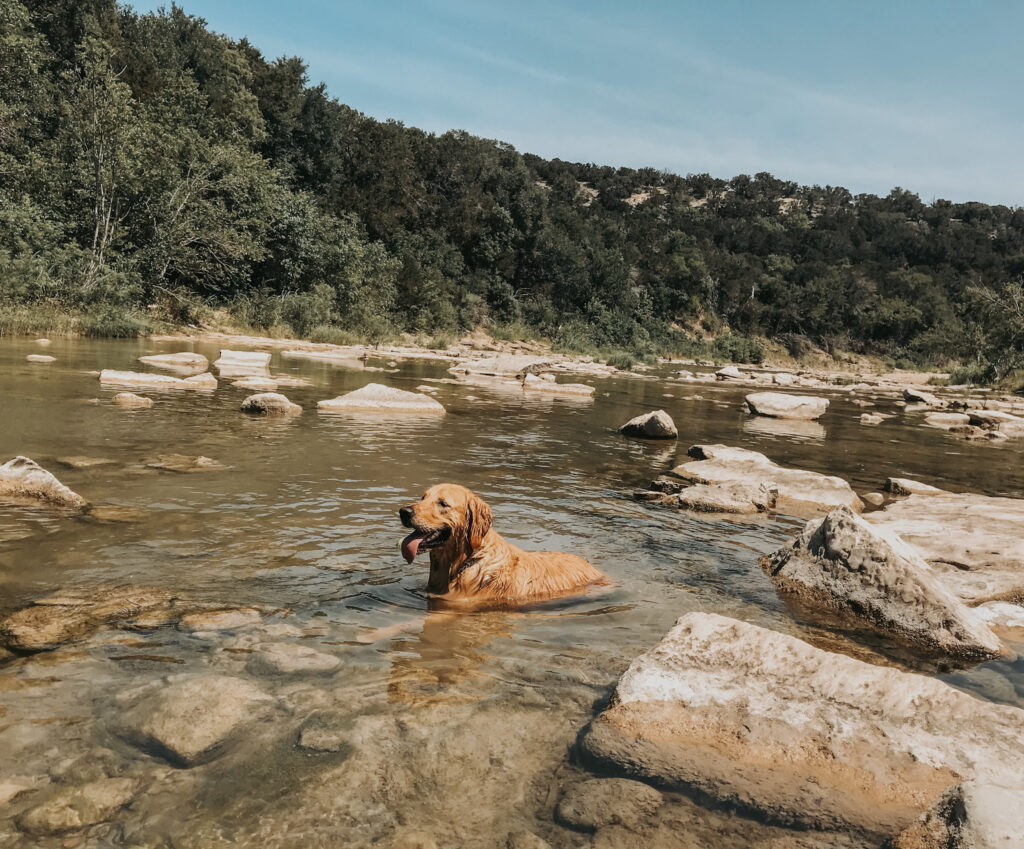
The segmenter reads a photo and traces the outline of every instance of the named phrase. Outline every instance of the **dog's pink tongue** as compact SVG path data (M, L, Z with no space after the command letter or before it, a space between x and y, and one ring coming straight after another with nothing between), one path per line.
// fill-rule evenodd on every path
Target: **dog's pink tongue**
M401 546L403 557L407 563L412 563L417 554L420 543L424 537L424 533L420 531L414 531L403 540Z

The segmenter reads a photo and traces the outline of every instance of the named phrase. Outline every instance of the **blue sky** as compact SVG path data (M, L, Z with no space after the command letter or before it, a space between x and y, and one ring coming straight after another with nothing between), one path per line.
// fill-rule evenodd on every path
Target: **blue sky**
M519 150L568 160L663 168L683 174L707 172L720 177L768 171L781 178L884 194L897 184L929 200L941 198L1024 205L1024 102L1020 40L1024 27L1024 3L1014 0L887 0L657 2L434 0L369 2L180 0L182 7L233 38L246 37L269 58L297 54L307 60L311 82L325 82L331 95L367 114L437 131L457 128L512 143ZM147 12L162 4L139 3L134 8Z

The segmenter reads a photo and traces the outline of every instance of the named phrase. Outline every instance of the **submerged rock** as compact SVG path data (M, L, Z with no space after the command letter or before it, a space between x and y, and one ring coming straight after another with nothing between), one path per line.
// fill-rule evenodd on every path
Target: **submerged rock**
M232 630L261 624L262 618L260 611L254 608L234 608L232 609L208 610L187 614L180 619L177 626L177 630L190 633L211 631Z
M844 506L829 513L821 522L812 520L798 536L786 546L760 559L761 567L779 590L797 596L813 605L835 609L870 622L881 631L900 640L958 656L993 657L1002 651L1001 643L977 613L965 606L943 583L921 556L902 540L873 526Z
M302 412L302 407L289 401L283 394L271 392L265 392L249 396L243 402L240 408L242 412L259 415L294 415Z
M255 390L263 392L273 392L277 390L279 386L279 381L272 378L258 377L247 377L233 381L231 385L234 387Z
M529 390L549 393L582 396L594 396L595 388L589 385L570 383L557 383L552 375L546 375L538 376L528 372L523 379L523 388Z
M64 508L83 509L88 506L88 502L59 481L56 477L29 458L22 456L18 456L0 465L0 498L36 502Z
M705 795L717 802L776 822L818 829L855 829L880 839L906 827L953 784L977 777L1014 786L1024 770L1024 710L984 702L932 678L876 666L818 649L795 638L713 614L691 613L681 618L660 644L634 661L618 683L609 708L595 719L581 738L581 752L589 761L672 790Z
M355 391L330 399L318 402L318 409L327 412L390 412L444 414L446 410L437 400L422 394L401 390L375 383L371 383Z
M169 609L175 599L166 591L129 586L101 586L85 592L71 590L38 599L29 606L11 614L0 622L0 645L19 652L36 652L54 649L68 642L88 636L104 625L118 624L144 613Z
M115 464L117 461L107 458L100 458L74 455L74 456L57 457L57 462L62 465L74 469L86 469Z
M134 745L161 757L178 766L190 767L214 759L220 752L220 748L234 731L255 718L273 703L274 699L252 684L240 678L203 673L171 677L162 688L144 698L124 715L119 730L120 735Z
M100 383L116 385L158 389L211 390L217 388L217 379L209 372L186 378L181 378L168 375L103 369L100 374Z
M967 781L954 786L945 793L916 821L885 845L885 849L1007 849L1019 845L1024 835L1024 810L1020 786L1007 787L976 781Z
M662 794L648 785L635 780L619 778L600 778L587 780L571 786L563 795L556 809L556 817L562 823L572 828L588 831L595 831L603 826L620 825L635 828L657 811L663 802Z
M797 395L775 392L760 392L748 394L745 399L751 412L758 415L776 418L785 418L811 420L819 418L826 412L830 401L821 397L805 395Z
M618 428L619 433L627 436L652 439L672 439L678 437L678 431L674 422L669 414L662 409L640 415L630 420Z
M876 414L862 413L859 419L860 423L866 425L876 425L881 424L885 419L881 416Z
M324 673L333 671L339 667L342 662L335 656L318 650L311 647L295 643L273 643L259 646L250 657L246 667L249 672L261 675L272 675L306 673Z
M25 812L17 818L17 825L22 831L39 836L58 834L79 830L109 820L117 811L130 803L138 789L138 782L131 778L104 778L82 786L62 788L44 803Z
M917 494L894 502L866 517L873 525L897 535L916 549L937 571L946 585L958 596L970 605L997 600L1024 602L1024 500L971 494L931 493Z
M56 358L52 356L46 355L31 354L26 356L26 361L32 363L44 364L56 362Z
M121 392L114 396L113 401L117 406L130 409L147 409L152 407L154 403L153 399L135 394L130 392Z
M196 456L177 454L159 454L146 465L151 468L183 473L188 473L223 470L228 467L218 461L202 455Z
M681 465L672 470L672 475L684 481L700 484L745 484L755 486L762 484L778 492L776 508L780 513L811 514L826 512L833 507L844 505L859 512L864 505L846 481L837 477L779 466L758 452L721 445L693 445L687 453L696 460Z
M150 366L172 370L204 372L209 368L209 361L204 355L192 352L177 352L179 353L149 355L140 357L139 361Z

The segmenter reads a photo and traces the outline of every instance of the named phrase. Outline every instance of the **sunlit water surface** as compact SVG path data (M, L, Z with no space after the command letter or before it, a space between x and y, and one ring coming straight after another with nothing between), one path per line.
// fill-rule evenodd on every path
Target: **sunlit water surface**
M589 836L557 826L552 814L562 788L587 774L571 757L574 738L603 704L626 665L688 611L712 611L752 622L873 661L914 667L996 702L1024 704L1024 664L1004 660L963 671L945 668L786 607L756 564L758 556L779 546L802 525L795 519L720 520L634 502L630 493L682 460L689 444L720 442L756 449L785 464L843 476L861 493L878 490L887 475L909 476L947 489L1024 496L1021 444L975 444L920 425L920 418L879 399L877 409L898 414L876 428L859 424L860 408L838 392L820 425L788 426L741 412L742 388L674 382L667 366L640 377L597 379L593 402L534 396L488 381L451 386L443 363L368 361L376 370L273 357L272 372L308 378L311 386L281 390L306 411L289 420L251 419L237 410L249 391L222 382L215 393L143 391L157 402L151 410L125 411L110 403L117 389L99 386L99 368L139 369L139 355L190 348L216 360L216 347L139 341L53 341L53 365L29 365L24 356L41 350L26 339L0 343L0 461L20 453L35 459L94 504L130 508L119 522L5 505L0 513L0 614L57 589L131 583L227 606L260 605L266 623L288 623L300 631L287 638L231 632L197 638L166 626L148 633L106 632L84 644L0 666L0 779L60 773L60 764L105 748L117 774L138 776L146 788L129 807L82 838L29 838L0 818L0 843L14 845L339 847L432 837L439 846L501 846L510 832L529 829L556 846L588 845ZM614 577L615 590L508 612L427 616L426 559L403 563L396 510L441 480L463 483L491 504L497 531L525 547L577 552ZM280 699L276 712L254 724L214 762L189 770L174 769L125 743L116 732L124 694L166 676L200 671L242 676ZM817 845L815 838L767 828L677 799L662 817L683 846L747 846L755 836L784 845ZM432 380L447 417L340 416L317 413L316 402L376 381L409 390ZM340 658L339 671L324 675L255 676L245 670L252 642L299 640ZM639 442L614 433L625 419L656 407L669 411L681 431L678 442ZM297 734L313 722L351 731L352 744L320 755L296 747ZM161 453L206 455L228 467L184 475L147 466ZM67 455L108 458L113 464L75 471L57 463Z

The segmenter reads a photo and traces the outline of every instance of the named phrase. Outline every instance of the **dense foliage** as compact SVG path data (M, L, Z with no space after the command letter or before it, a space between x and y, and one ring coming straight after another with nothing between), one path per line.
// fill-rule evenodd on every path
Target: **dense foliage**
M687 338L717 338L723 356L755 360L761 352L750 336L771 335L797 351L808 342L920 361L969 360L998 373L1021 365L1024 209L940 200L930 204L897 187L884 199L831 187L802 187L764 173L729 180L544 160L458 130L439 135L365 117L309 83L300 58L267 59L249 43L220 36L180 9L142 16L112 0L0 0L0 295L6 308L39 305L87 311L97 332L134 332L133 316L154 308L176 321L192 321L206 305L224 305L253 327L288 326L300 334L326 338L346 330L379 339L402 330L437 335L484 324L499 333L541 333L565 348L644 351L685 347Z

